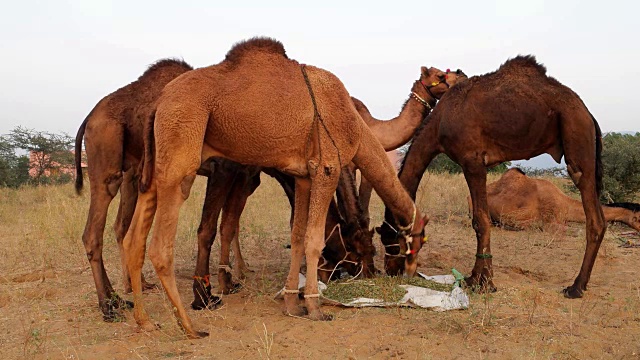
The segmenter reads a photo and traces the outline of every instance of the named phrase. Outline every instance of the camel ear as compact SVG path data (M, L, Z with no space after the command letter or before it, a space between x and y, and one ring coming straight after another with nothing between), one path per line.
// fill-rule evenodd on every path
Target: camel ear
M427 225L429 221L429 217L425 214L423 217L422 222L424 225L425 226Z
M421 68L421 73L426 76L428 76L429 75L429 71L427 67L423 66Z

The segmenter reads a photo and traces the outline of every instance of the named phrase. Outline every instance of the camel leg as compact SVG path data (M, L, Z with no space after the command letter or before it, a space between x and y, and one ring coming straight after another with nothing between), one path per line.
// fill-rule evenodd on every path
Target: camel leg
M235 235L232 241L232 247L235 259L235 267L238 274L241 278L245 278L246 273L253 272L248 267L245 262L242 255L238 238L239 230L239 221L240 217L238 216L236 227ZM242 209L238 209L239 216L243 211L246 204L246 200L249 196L253 194L261 182L260 179L260 173L259 171L249 178L247 186L248 186L248 192L244 202L242 205Z
M493 277L492 258L490 246L490 222L488 208L486 188L486 181L487 171L483 164L474 164L463 166L464 173L471 195L473 207L473 227L476 233L477 242L476 261L471 276L466 279L467 284L477 291L485 291L494 292L496 289L492 281Z
M295 204L294 209L293 224L291 232L291 250L292 258L289 272L286 283L284 296L285 306L284 312L289 315L296 316L301 316L305 315L305 309L299 306L298 297L298 288L299 274L304 253L304 240L307 224L311 186L311 180L306 178L295 178Z
M130 278L126 263L126 259L124 250L123 241L131 223L138 195L137 178L132 168L124 173L122 185L120 187L120 202L116 219L113 227L120 252L122 266L123 284L125 293L132 293ZM143 290L158 289L157 285L146 281L143 275L142 282Z
M237 176L228 198L223 207L222 218L220 227L221 235L221 246L220 259L218 271L218 278L220 290L223 294L228 294L236 291L242 286L238 283L233 283L229 265L230 245L234 243L234 252L236 259L236 266L240 262L242 266L246 267L242 258L238 241L239 225L239 220L248 198L255 189L249 186L248 182L254 179L248 179L248 175L240 172Z
M598 251L606 230L606 224L601 206L599 200L599 196L596 186L596 162L594 158L584 155L596 153L592 139L586 138L581 138L582 144L576 144L577 139L567 137L563 134L565 138L565 155L568 173L580 191L584 210L586 217L586 237L587 243L580 271L573 284L562 291L567 298L580 298L586 290ZM571 143L569 140L575 140Z
M90 207L82 239L93 276L97 292L99 305L105 321L113 321L119 318L117 309L123 306L130 306L130 303L125 302L115 293L105 270L102 255L104 230L109 206L122 182L122 149L121 145L122 128L116 127L100 126L100 136L96 136L96 130L89 126L85 135L85 141L89 158L93 165L87 170L90 181ZM109 120L99 119L97 124L105 123L110 124ZM109 133L113 136L105 136Z
M370 225L370 215L369 211L370 201L372 194L373 188L371 183L365 178L361 176L361 180L359 190L359 199L363 214L362 214L367 223L367 227L371 226Z
M324 314L320 311L319 301L318 278L317 269L324 245L324 233L327 214L329 206L333 198L333 195L337 188L340 175L340 171L336 170L332 170L326 165L325 168L312 177L307 225L304 242L307 267L305 293L305 304L309 313L308 317L313 320L331 320L332 316Z
M194 310L199 310L212 307L213 309L221 303L221 299L217 296L212 295L211 291L210 276L210 260L211 248L215 239L217 228L218 218L232 186L235 177L235 173L230 173L224 169L217 170L208 177L205 199L203 207L201 222L198 231L198 249L197 262L194 277L193 287L194 299L191 305Z
M142 297L142 268L144 260L147 236L150 230L156 210L157 197L155 180L152 180L150 188L146 193L139 194L136 204L132 221L123 241L125 256L130 277L132 290L134 301L134 317L138 325L145 331L151 331L157 328L151 321L144 308Z

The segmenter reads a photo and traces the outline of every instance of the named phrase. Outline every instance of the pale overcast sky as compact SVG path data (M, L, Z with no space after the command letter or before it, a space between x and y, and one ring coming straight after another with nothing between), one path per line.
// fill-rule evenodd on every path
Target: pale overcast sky
M49 131L65 131L74 136L82 121L100 98L136 79L150 63L164 57L180 57L197 68L219 62L234 42L258 35L272 36L283 42L290 57L302 62L322 67L338 74L352 95L362 99L376 117L386 119L396 115L422 65L463 70L471 76L493 71L507 59L518 54L533 54L548 67L548 72L580 95L605 131L640 131L640 102L637 97L640 72L638 2L596 1L420 1L204 1L33 1L2 1L0 17L0 48L2 52L0 71L0 133L6 133L17 125Z

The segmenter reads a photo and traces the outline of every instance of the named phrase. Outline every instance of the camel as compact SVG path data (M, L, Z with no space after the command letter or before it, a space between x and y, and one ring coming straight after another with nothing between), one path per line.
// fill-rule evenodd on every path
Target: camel
M370 277L378 272L373 263L375 248L372 243L373 232L369 229L368 205L372 187L364 178L360 186L360 196L358 196L353 171L356 169L350 166L344 168L339 182L337 194L338 199L337 203L332 202L327 219L325 234L328 236L322 258L323 263L319 268L319 276L323 282L327 282L336 271L339 264L350 274ZM444 72L434 67L429 68L423 66L420 70L420 78L413 83L410 96L403 106L400 116L387 121L379 120L372 117L363 103L354 97L351 98L359 113L367 115L365 122L387 151L394 150L408 141L425 116L430 112L435 103L448 89L459 81L468 78L461 70ZM224 185L223 177L230 181L246 181L259 184L259 172L254 172L254 180L247 179L246 172L235 175L231 174L215 179L220 190L215 193L208 193L204 205L217 201L221 204L234 204L234 213L229 216L229 211L223 210L223 218L220 231L222 235L221 243L223 248L218 273L219 290L226 295L238 287L232 282L229 264L229 241L234 245L235 258L240 268L240 275L247 270L237 242L239 218L247 199L255 189L244 186L236 186L236 190L230 190L230 184ZM204 217L198 231L199 246L198 257L193 286L194 297L191 308L202 309L212 302L208 299L218 300L211 292L209 269L210 249L215 236L220 207L216 206L217 214ZM280 182L288 197L293 211L294 181L293 177L274 171L265 171ZM402 257L393 257L399 267L403 266ZM221 229L224 224L229 224L229 230ZM340 223L339 232L333 230ZM363 195L363 191L368 191L368 195Z
M138 193L137 188L138 168L144 147L143 141L144 125L153 108L153 101L158 98L165 85L180 75L191 70L191 66L181 60L163 59L150 66L138 79L101 99L85 119L79 129L75 143L76 189L78 193L82 190L83 182L81 163L82 140L85 136L87 160L90 165L87 171L90 182L90 207L83 237L83 241L97 290L99 306L106 321L116 321L118 309L131 304L122 300L115 292L107 275L102 258L103 236L109 205L120 189L121 197L114 229L122 260L125 291L131 291L129 274L125 263L122 242L129 226L134 210ZM144 283L144 289L153 288L152 284Z
M521 169L513 168L505 172L498 181L492 183L487 186L487 197L490 217L493 223L502 225L512 229L521 229L535 225L544 224L563 224L567 222L586 222L585 212L580 202L564 194L561 190L548 180L529 178ZM604 205L603 210L604 217L606 222L620 222L640 232L640 205L631 203L613 203ZM472 212L472 203L470 197L467 198Z
M454 73L447 69L445 73L438 73L437 79L432 80L422 77L412 85L410 96L403 105L400 113L397 117L387 120L381 120L373 117L369 110L363 102L356 98L352 97L356 109L385 149L385 151L392 151L406 144L413 136L427 115L429 115L437 100L441 98L449 88L459 82L468 78L461 69L457 69ZM369 219L369 207L372 190L371 184L365 178L361 178L359 190L359 198L364 218ZM427 93L423 101L414 102L409 100L416 99L422 87ZM433 69L422 68L422 74L430 75L434 73ZM443 83L446 87L438 86ZM366 225L370 225L367 220Z
M95 281L99 305L105 321L117 321L121 306L130 307L134 304L121 299L114 290L103 265L102 254L103 237L108 207L119 190L121 198L114 229L123 265L123 281L125 294L131 292L131 283L125 262L122 243L134 212L138 191L139 164L143 153L143 119L147 119L153 105L165 84L193 68L181 60L164 59L152 65L134 82L103 98L86 118L78 130L75 147L76 175L76 190L79 194L83 187L81 160L82 141L85 140L91 187L91 204L83 239ZM237 232L238 223L228 214L241 213L244 202L225 203L223 195L229 192L247 191L252 192L259 183L258 168L244 166L223 160L216 162L215 169L204 167L199 170L199 174L209 177L199 234L199 246L204 245L209 252L215 233L215 227L222 207L226 205L221 228L224 238L232 239ZM372 233L359 231L342 220L334 203L330 210L332 220L328 224L341 224L341 237L336 232L327 241L327 247L336 250L325 253L325 263L334 266L343 259L347 265L361 262L363 257L372 259L376 249L361 244L371 243ZM193 308L215 307L221 302L220 298L212 295L207 276L194 279L194 291L197 295ZM229 253L222 251L221 269L218 275L222 293L229 293L234 287L227 272ZM246 269L237 241L223 241L223 249L231 244L236 255L236 268L242 271ZM204 265L209 273L209 257L204 258L199 248L198 265ZM289 186L280 179L285 175L274 171L264 171L280 180L282 187ZM143 277L143 289L153 289L156 285L146 282ZM343 242L354 251L341 252ZM346 266L353 275L359 272L352 267ZM284 191L292 198L293 189Z
M179 210L188 196L198 170L208 158L222 157L242 164L274 168L295 177L295 205L291 243L292 260L284 292L285 314L317 320L331 320L319 307L317 280L317 266L324 244L323 235L329 203L337 187L341 168L353 160L395 215L400 235L400 247L406 251L405 270L411 276L417 268L417 256L428 218L422 215L401 185L381 146L354 108L349 95L340 80L328 71L289 59L281 42L266 38L256 38L235 44L220 64L187 72L165 87L152 115L154 146L146 146L141 188L132 222L124 241L127 263L131 276L134 300L134 317L141 328L148 331L156 329L144 309L140 274L144 259L146 239L155 216L156 220L148 255L175 310L178 321L189 338L200 338L209 334L195 331L179 296L174 273L173 249ZM304 298L306 309L298 305L298 275L303 254L307 261L307 282Z
M548 152L558 163L564 155L569 175L580 191L586 219L586 236L587 244L580 272L572 285L562 290L567 298L580 298L586 289L597 253L606 229L604 217L598 198L602 188L601 131L597 122L576 93L553 78L546 75L546 68L531 55L516 57L507 61L495 72L471 78L452 87L440 101L439 105L426 120L424 127L418 131L404 160L398 177L414 200L419 183L426 168L435 155L443 151L461 166L470 191L473 205L473 225L477 239L476 261L471 274L465 282L477 290L495 291L490 243L490 223L486 184L487 168L511 160L527 159ZM383 243L391 243L396 233L385 222L379 229ZM387 209L385 216L387 222L393 225L395 220Z

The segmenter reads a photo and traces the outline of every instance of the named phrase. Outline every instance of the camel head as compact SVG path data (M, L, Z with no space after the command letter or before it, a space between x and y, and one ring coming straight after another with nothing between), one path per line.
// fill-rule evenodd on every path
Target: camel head
M410 277L416 274L418 263L418 254L427 239L425 228L429 221L428 216L422 215L420 211L416 209L416 214L415 221L404 231L401 229L395 230L389 223L385 222L381 227L378 227L374 230L381 235L381 239L385 248L385 269L388 275L393 276L397 276L403 274Z
M462 70L458 69L455 71L450 71L448 68L445 72L433 67L428 68L424 66L421 69L420 79L414 85L413 92L427 92L430 97L434 98L434 100L438 100L448 91L450 87L461 81L465 80L468 78Z
M640 204L627 202L621 202L619 203L615 203L604 205L610 209L617 209L620 214L614 221L619 221L634 229L635 230L640 232Z
M325 249L323 249L321 262L325 261L320 267L319 275L321 280L325 282L340 275L338 268L343 267L351 276L358 276L371 277L377 273L377 271L374 266L374 258L376 250L373 244L373 232L365 228L360 227L353 224L347 224L338 231L334 231L326 241Z

